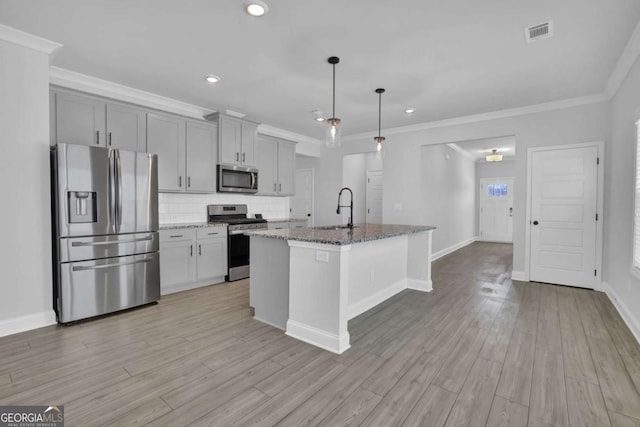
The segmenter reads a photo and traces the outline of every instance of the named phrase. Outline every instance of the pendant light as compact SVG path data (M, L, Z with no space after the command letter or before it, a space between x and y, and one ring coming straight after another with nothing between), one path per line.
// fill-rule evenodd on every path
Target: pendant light
M374 91L379 95L379 103L378 132L378 136L373 138L377 144L377 151L381 153L382 147L382 142L385 141L385 137L381 136L381 97L383 92L384 94L385 90L386 89L380 88L379 88Z
M328 63L332 65L333 69L333 113L331 118L325 119L329 126L326 131L326 135L325 140L326 146L330 148L340 147L341 143L341 131L338 126L341 120L338 118L336 118L335 111L335 65L339 63L340 59L337 57L333 56L328 59Z
M497 149L492 149L492 153L486 156L486 161L489 162L498 162L503 160L503 156L500 154L498 154Z

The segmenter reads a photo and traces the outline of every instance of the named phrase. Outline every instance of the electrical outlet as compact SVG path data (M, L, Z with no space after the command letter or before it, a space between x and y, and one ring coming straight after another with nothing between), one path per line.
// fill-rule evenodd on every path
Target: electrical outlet
M396 211L402 211L403 209L403 204L400 202L396 202L395 204L394 202L393 209Z
M316 261L329 263L329 253L325 251L316 250Z

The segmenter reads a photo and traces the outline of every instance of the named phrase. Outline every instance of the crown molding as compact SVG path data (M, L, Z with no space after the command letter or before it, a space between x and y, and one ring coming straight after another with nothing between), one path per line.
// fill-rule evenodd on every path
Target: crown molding
M182 115L203 120L204 116L215 112L215 111L173 99L112 82L65 69L52 66L50 68L50 83L54 85L102 96L151 108Z
M15 28L0 24L0 39L14 44L33 49L46 54L50 55L52 54L63 45L53 41L37 36L15 29Z
M597 94L551 102L485 113L435 121L421 123L417 124L386 129L383 129L383 134L388 135L419 131L436 128L460 125L505 118L550 111L610 101L610 97L603 93ZM342 137L342 141L345 142L367 139L377 135L377 132L366 132Z
M319 145L322 145L322 141L311 137L271 126L266 124L260 124L258 127L258 133L263 135L275 137L285 139L296 142L307 143Z

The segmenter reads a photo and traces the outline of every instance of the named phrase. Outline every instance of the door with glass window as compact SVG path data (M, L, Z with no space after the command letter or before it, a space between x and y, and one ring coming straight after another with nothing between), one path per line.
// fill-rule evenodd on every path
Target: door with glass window
M513 240L513 202L514 180L513 176L505 178L485 178L480 180L479 240L483 241L500 242L506 242L511 243Z

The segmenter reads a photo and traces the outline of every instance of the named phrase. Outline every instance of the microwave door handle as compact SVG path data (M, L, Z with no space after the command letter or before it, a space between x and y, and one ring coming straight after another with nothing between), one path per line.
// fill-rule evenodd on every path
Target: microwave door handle
M256 174L255 172L251 172L251 189L255 189L256 187Z

